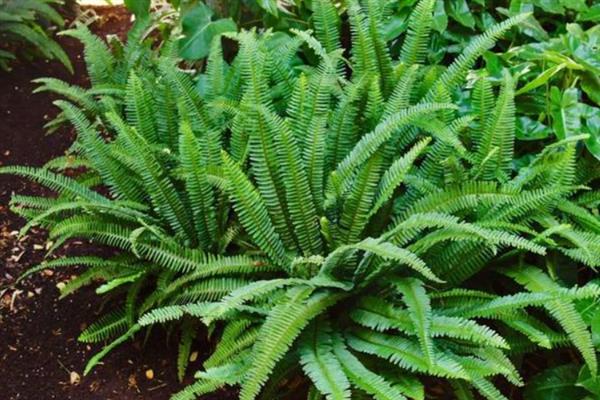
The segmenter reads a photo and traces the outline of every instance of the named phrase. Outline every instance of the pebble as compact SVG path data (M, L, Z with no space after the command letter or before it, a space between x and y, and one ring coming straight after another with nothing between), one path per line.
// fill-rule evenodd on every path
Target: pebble
M70 374L70 381L71 385L77 385L80 383L81 379L80 375L76 372L75 371L71 371Z

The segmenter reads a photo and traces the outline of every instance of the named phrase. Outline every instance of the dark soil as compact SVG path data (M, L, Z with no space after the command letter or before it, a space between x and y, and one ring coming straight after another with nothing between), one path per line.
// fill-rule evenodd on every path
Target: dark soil
M15 286L15 279L23 272L41 262L45 258L46 234L43 230L34 230L20 239L17 232L25 222L8 210L11 193L28 194L50 194L46 189L14 177L0 176L0 398L4 400L43 400L56 399L99 400L168 399L169 395L184 387L177 382L175 365L177 344L173 337L169 340L164 332L155 329L145 344L143 336L122 346L113 352L88 376L82 377L86 361L102 347L78 343L77 338L82 329L110 309L110 303L106 304L94 292L92 287L59 301L57 285L77 275L77 269L56 271L44 271ZM59 63L43 61L15 63L12 73L0 72L0 165L23 165L40 166L53 158L64 154L75 136L70 128L63 128L51 135L45 135L43 125L57 113L52 104L53 97L47 94L30 94L35 87L31 80L40 77L56 77L85 87L87 80L80 45L70 38L61 38L60 42L70 56L75 66L75 75L70 75ZM91 27L99 35L116 34L124 37L131 20L123 8L103 7L93 9L101 17ZM71 241L56 256L88 254L109 255L111 250L96 247L80 241ZM199 360L208 350L208 343L196 343L193 350L200 353ZM212 399L234 399L233 395L219 394ZM189 369L196 370L200 364L197 360ZM153 379L147 377L147 370L153 370ZM185 382L190 383L194 379L189 375ZM66 11L67 17L74 12Z

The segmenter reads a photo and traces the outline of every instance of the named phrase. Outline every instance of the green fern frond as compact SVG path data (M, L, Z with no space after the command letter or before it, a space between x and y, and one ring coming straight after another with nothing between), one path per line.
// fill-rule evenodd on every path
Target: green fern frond
M405 63L409 65L418 64L422 64L426 56L427 47L430 40L430 34L433 21L433 13L435 4L435 0L420 0L417 4L409 17L408 32L402 47L400 59Z
M352 52L352 58L354 69L354 74L357 76L369 74L375 74L378 72L377 61L377 56L372 41L369 30L369 23L368 19L357 0L352 0L348 6L348 15L352 36L352 41L353 45Z
M120 309L112 312L104 316L85 329L79 336L78 340L85 343L95 343L107 340L120 334L126 331L128 327L124 309Z
M455 108L455 106L448 104L423 104L410 107L390 116L382 122L371 132L363 136L350 153L341 162L331 177L331 183L338 192L344 192L349 185L349 179L355 168L365 162L387 141L392 137L392 134L404 126L409 125L415 120L423 115L435 113L436 111Z
M125 98L125 109L128 122L136 129L138 133L148 141L152 143L158 142L158 138L156 126L155 116L157 112L156 106L154 100L151 96L149 91L144 90L144 83L140 77L133 70L129 76L126 89Z
M106 44L97 36L91 33L88 27L83 24L79 24L77 28L61 32L61 35L69 36L79 40L84 46L84 57L86 62L87 70L93 85L98 85L111 81L111 76L114 70L115 58Z
M136 161L137 167L154 206L158 212L170 225L173 231L193 241L195 237L192 219L179 194L170 178L164 174L160 162L155 155L147 140L143 137L134 129L127 129L122 132L123 136L131 147L135 149L139 157Z
M176 280L166 287L164 291L165 298L175 294L171 302L180 304L219 301L234 291L249 284L248 280L237 278L214 278L210 279L201 280L197 283L192 283L191 279L186 281L187 288L181 291L182 284Z
M504 76L503 85L495 106L483 129L482 136L477 144L477 159L479 163L479 171L485 179L499 179L506 180L511 167L513 155L515 124L514 84L509 73L505 71ZM494 150L491 149L497 149L492 158L487 156Z
M302 282L297 279L272 279L274 280L256 281L231 292L219 302L214 304L214 306L208 315L203 319L208 326L213 321L223 318L227 313L235 310L245 303L269 294L277 290L300 283Z
M359 239L369 220L370 215L369 212L372 208L375 198L377 185L383 172L383 158L377 154L367 161L363 167L359 170L343 204L339 219L339 224L338 235L334 238L341 243L353 243Z
M349 378L353 385L371 395L377 400L402 400L406 399L402 392L387 381L378 374L367 369L361 361L350 352L344 344L342 339L338 337L334 337L333 342L334 353L342 367L343 371Z
M187 195L192 213L199 242L205 251L210 248L216 237L217 233L215 202L214 194L208 183L206 167L205 162L203 162L198 143L192 131L191 127L186 121L182 121L181 128L181 135L179 141L179 150L183 172L186 176L186 183Z
M278 140L280 159L279 165L283 168L284 183L286 190L287 205L294 228L294 236L296 236L301 249L305 255L320 254L322 247L318 226L318 216L309 183L308 173L302 160L299 147L294 136L285 121L270 113L265 115L265 118L274 131L279 131L279 136Z
M401 157L397 159L383 175L379 184L375 204L370 213L371 216L376 214L383 205L390 199L397 188L402 182L405 175L412 167L417 158L425 149L430 142L430 138L426 138L416 144L406 153Z
M327 52L330 53L336 50L340 47L340 19L336 8L332 1L324 0L317 0L312 2L313 12L313 22L315 29L315 34L320 43L322 43Z
M158 324L162 324L180 319L185 315L190 315L196 317L201 317L211 310L211 303L191 303L193 304L181 305L174 305L156 308L146 313L139 318L137 324L142 327Z
M597 371L597 359L591 335L584 321L572 302L560 300L549 302L544 305L546 309L558 322L569 336L573 344L580 352L590 370L592 376L595 376ZM506 273L512 277L519 283L534 293L548 291L553 292L560 288L560 286L540 270L534 267L525 267L517 269L512 269Z
M411 319L419 341L424 358L430 368L435 362L435 357L433 349L433 344L431 336L432 313L430 301L420 281L413 279L394 280L393 284L398 291L402 294L404 303L407 305L410 319Z
M402 309L395 307L383 300L372 297L367 297L362 299L357 307L352 311L350 315L354 322L379 332L394 329L407 334L416 335L416 331L406 309ZM446 337L499 348L509 348L506 340L485 325L481 325L469 319L458 317L450 317L433 313L431 323L431 337Z
M34 181L60 193L75 198L79 198L93 202L103 203L107 203L109 200L98 193L93 191L71 178L51 172L45 169L22 166L7 166L0 168L0 174L5 174L16 175L28 178Z
M468 70L479 57L487 50L495 44L496 40L513 27L518 25L530 17L529 13L523 13L507 19L487 29L483 34L472 39L470 43L456 59L437 80L441 85L450 91L460 84L464 78Z
M325 322L314 321L309 327L300 339L299 347L300 361L304 370L319 391L326 396L327 399L336 400L341 400L350 399L351 394L350 389L350 383L347 378L338 359L334 353L332 333L331 327Z
M132 326L129 330L108 345L104 347L101 351L92 357L88 362L84 370L84 375L88 375L91 370L110 352L117 347L135 335L141 328L138 324Z
M39 85L32 93L52 92L66 98L70 101L82 107L86 110L92 113L97 113L99 110L98 104L88 91L55 78L39 78L31 81Z
M309 323L313 319L338 301L340 295L334 295L325 292L311 295L312 289L301 289L290 295L287 301L275 307L266 319L261 329L259 337L252 351L252 367L245 376L241 387L240 400L254 400L272 372L273 367L285 355L296 338Z
M230 189L230 194L236 210L243 225L265 252L277 263L283 266L287 265L287 257L285 253L284 246L271 221L264 202L257 190L244 174L238 165L232 160L230 156L223 152L222 155L225 172L231 184Z
M94 168L104 180L107 186L112 189L114 197L128 199L133 201L142 202L145 200L139 181L125 170L112 154L111 147L107 146L105 142L83 113L82 111L65 101L59 100L54 103L63 110L63 114L76 129L83 146L83 152Z
M404 369L414 372L425 372L432 375L442 377L460 379L468 379L468 375L462 366L456 362L444 356L440 353L436 354L436 363L429 367L420 347L417 343L401 337L367 331L357 330L348 336L347 339L349 346L357 351L377 356L386 359Z
M240 354L253 346L259 335L260 327L251 327L249 320L237 320L230 323L226 326L217 346L215 350L207 360L203 364L204 368L210 368L230 362Z
M382 12L379 11L381 3L379 0L366 0L365 4L366 8L368 30L370 41L368 45L372 46L374 52L376 57L378 73L380 80L382 93L387 97L393 85L393 72L392 61L387 44L383 37L381 19Z

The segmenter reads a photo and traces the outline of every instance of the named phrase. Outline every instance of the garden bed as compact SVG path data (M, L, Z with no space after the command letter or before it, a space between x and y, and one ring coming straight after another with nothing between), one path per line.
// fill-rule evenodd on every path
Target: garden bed
M600 60L592 55L600 38L600 25L591 26L597 8L580 5L576 11L537 9L510 16L479 3L459 17L451 1L424 0L383 10L376 1L355 0L338 9L330 0L255 5L233 10L229 2L151 8L151 2L127 2L134 18L119 5L64 11L71 28L74 12L81 23L55 44L51 22L66 27L59 14L39 15L17 0L4 13L0 2L0 31L14 38L0 44L0 68L17 55L14 72L1 74L0 219L0 372L0 399L60 399L295 400L354 399L475 400L600 399L600 285L595 277L600 264L600 129L600 94L596 79ZM28 28L42 35L32 48L21 46ZM31 61L26 55L43 53L65 65ZM63 127L50 136L43 131L46 122ZM552 39L543 27L561 25ZM447 21L438 19L442 2ZM530 27L539 29L533 42Z

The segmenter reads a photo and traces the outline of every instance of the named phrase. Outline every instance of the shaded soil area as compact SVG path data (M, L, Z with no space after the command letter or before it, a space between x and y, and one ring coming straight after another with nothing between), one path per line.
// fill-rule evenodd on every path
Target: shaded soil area
M76 341L81 330L111 308L111 304L96 296L93 289L83 290L62 300L58 299L58 286L78 273L77 269L41 272L21 283L14 284L20 274L44 260L47 238L45 231L33 229L24 237L18 237L18 230L25 224L23 220L10 212L8 205L12 194L50 194L47 190L24 180L8 176L0 176L0 397L4 400L45 400L56 399L99 400L168 399L169 395L181 389L176 377L176 340L156 328L145 342L143 336L123 345L112 353L88 376L84 377L82 372L88 359L96 353L101 346L90 346ZM76 74L70 75L59 63L42 61L15 63L11 73L0 72L0 165L23 165L40 166L53 158L64 154L74 139L74 132L66 126L50 136L45 134L43 125L58 113L52 104L53 97L45 93L33 95L33 79L47 76L59 78L83 86L88 84L79 43L69 38L61 38L60 42L72 59ZM83 10L84 15L98 14L99 19L90 26L99 35L116 34L124 36L129 26L130 16L120 7L103 7ZM96 247L81 241L71 241L54 256L77 255L109 255L111 250ZM199 361L208 350L208 344L196 343L192 351L199 351ZM75 14L71 11L64 12L71 21ZM197 360L189 369L194 370L200 365ZM223 394L213 399L234 398ZM194 379L189 375L185 381L189 383Z

